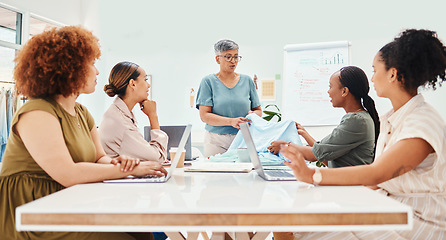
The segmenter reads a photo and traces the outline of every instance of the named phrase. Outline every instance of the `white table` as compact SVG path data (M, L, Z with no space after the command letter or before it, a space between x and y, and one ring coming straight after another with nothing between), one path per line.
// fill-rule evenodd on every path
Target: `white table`
M299 182L268 182L261 179L254 171L249 173L186 173L180 170L166 183L146 183L120 184L100 183L76 185L16 208L16 226L19 231L105 231L146 232L150 231L173 232L202 232L206 231L219 232L244 232L299 231L317 231L406 230L412 228L412 209L407 206L362 186L314 186Z

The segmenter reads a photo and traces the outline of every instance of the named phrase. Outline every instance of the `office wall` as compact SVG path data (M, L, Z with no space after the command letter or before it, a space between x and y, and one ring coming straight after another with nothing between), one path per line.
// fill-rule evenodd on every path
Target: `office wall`
M446 1L438 0L429 0L409 3L403 0L387 1L382 0L368 1L347 0L329 1L307 1L285 0L276 1L234 0L219 1L209 0L195 0L191 1L173 0L160 1L156 0L139 1L95 0L66 1L44 0L36 1L28 0L2 1L8 4L31 9L37 13L67 24L82 24L93 31L100 39L103 53L97 65L100 72L96 92L90 95L81 96L79 100L89 108L98 124L104 112L112 100L103 93L102 89L107 80L110 69L119 61L134 61L143 67L148 73L153 75L153 99L157 101L158 113L161 124L175 124L192 123L195 131L203 130L204 124L200 121L197 109L189 107L189 88L197 89L203 76L218 72L219 68L214 59L213 44L221 38L231 38L240 45L240 54L243 58L236 71L250 75L257 74L260 79L274 79L277 73L283 78L283 47L288 44L347 40L351 42L351 63L364 69L370 78L372 74L372 59L381 46L390 41L404 28L429 28L437 31L441 39L446 42L446 26L443 12L446 7ZM446 120L446 108L440 106L446 99L446 86L434 92L429 91L425 94L428 101L432 103ZM377 98L372 87L371 95L376 101L379 113L384 113L391 108L389 100ZM329 132L331 128L315 128L310 130L318 140ZM135 108L136 115L141 127L148 124L147 118ZM277 104L281 104L281 80L277 80Z
M160 124L178 124L190 122L194 125L194 130L203 129L204 125L199 118L198 111L189 107L189 88L197 89L203 76L219 71L212 49L214 43L221 38L229 38L235 40L240 46L240 53L243 57L237 68L238 72L252 75L256 73L260 79L274 79L275 75L283 73L283 47L287 44L347 40L351 42L351 63L364 69L370 78L372 74L372 59L381 46L390 41L404 28L429 28L437 31L440 37L446 41L446 25L443 18L443 9L446 9L446 1L432 0L408 3L404 0L392 1L360 1L350 0L328 1L298 1L292 0L270 1L235 0L219 1L200 0L190 1L145 1L129 0L124 2L115 0L95 1L97 23L92 28L99 31L103 52L97 90L96 94L84 97L86 105L93 111L94 117L99 121L103 112L111 101L101 92L113 65L119 61L127 60L137 62L149 73L153 75L153 97L157 102ZM440 102L445 100L446 87L434 93L430 92L426 93L427 98L441 113L446 119L446 108L442 108ZM384 113L391 108L389 100L377 98L372 87L371 94L376 100L379 113ZM332 128L315 128L316 139L323 136ZM278 94L277 104L281 104L280 94L281 80L277 80ZM148 120L141 114L137 114L140 124L146 124Z

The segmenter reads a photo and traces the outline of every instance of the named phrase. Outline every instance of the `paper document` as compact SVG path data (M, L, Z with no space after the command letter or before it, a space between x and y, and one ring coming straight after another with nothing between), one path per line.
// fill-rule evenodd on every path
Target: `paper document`
M253 167L252 163L248 163L216 162L196 162L198 163L194 163L189 167L185 167L184 170L186 172L250 172L253 168Z

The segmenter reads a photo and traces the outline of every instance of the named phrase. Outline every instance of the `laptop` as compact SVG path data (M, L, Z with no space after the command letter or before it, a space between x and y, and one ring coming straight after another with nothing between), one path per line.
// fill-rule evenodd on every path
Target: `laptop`
M281 169L264 169L262 165L252 138L252 136L249 130L249 126L247 122L239 124L239 125L249 153L250 158L255 170L260 177L266 180L271 181L297 181L296 177L292 173L291 169L287 170Z
M187 125L183 133L180 141L178 147L178 149L173 160L171 162L171 166L168 172L168 174L162 177L158 177L157 175L149 175L142 177L135 177L131 176L126 178L121 179L105 180L102 182L107 183L153 183L151 182L159 183L163 183L168 181L171 177L179 162L181 155L182 149L184 149L186 142L190 135L192 125L188 124L190 125Z
M179 143L183 133L186 127L186 125L172 125L170 126L160 126L160 129L165 132L168 136L169 137L167 149L167 159L171 160L169 151L171 147L175 147L179 146ZM188 161L193 160L191 148L191 137L189 136L188 138L184 149L186 150L185 156L185 160ZM144 129L144 139L149 142L151 140L150 131L151 130L150 126L145 126Z

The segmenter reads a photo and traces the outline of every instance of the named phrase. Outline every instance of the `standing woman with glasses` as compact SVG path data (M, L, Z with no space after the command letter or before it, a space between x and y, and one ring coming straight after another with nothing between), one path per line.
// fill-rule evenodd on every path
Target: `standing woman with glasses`
M204 148L204 156L207 157L226 152L233 140L239 128L239 124L246 121L251 122L245 116L253 112L261 116L262 112L254 81L248 76L234 72L241 58L238 51L239 47L233 40L220 40L214 46L216 62L220 65L220 71L215 74L210 74L202 79L197 95L196 107L199 109L201 120L206 123L205 143Z

